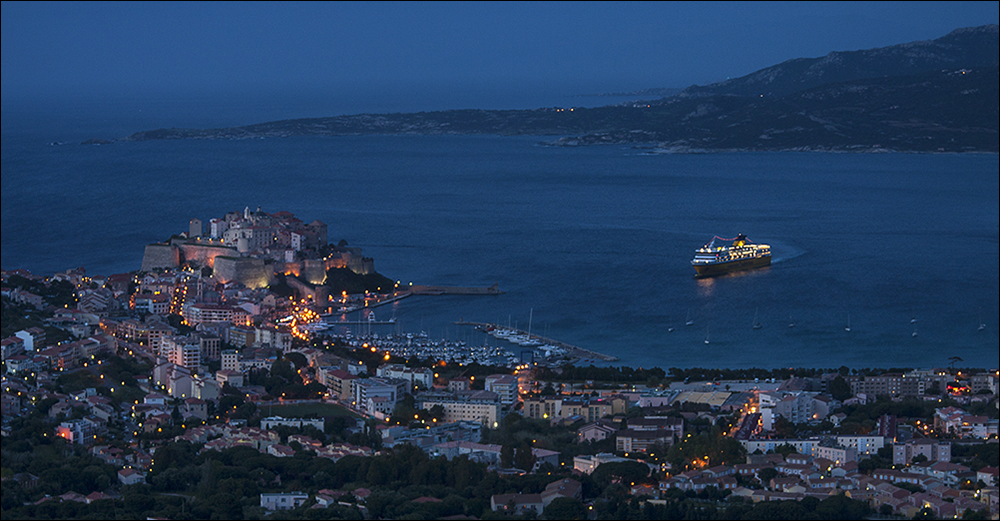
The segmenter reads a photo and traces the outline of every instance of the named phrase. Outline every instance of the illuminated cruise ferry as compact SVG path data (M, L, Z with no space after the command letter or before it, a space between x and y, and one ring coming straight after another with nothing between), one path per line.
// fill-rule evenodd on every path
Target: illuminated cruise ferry
M750 269L771 265L771 254L769 245L752 244L745 235L739 234L735 239L726 239L716 236L707 244L697 250L694 258L691 263L697 273L696 277L709 277L739 270Z

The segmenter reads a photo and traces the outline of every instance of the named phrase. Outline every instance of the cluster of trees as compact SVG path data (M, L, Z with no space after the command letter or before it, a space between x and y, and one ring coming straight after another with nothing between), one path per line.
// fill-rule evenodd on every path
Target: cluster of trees
M269 370L265 369L250 369L247 382L251 385L259 385L264 387L268 395L274 399L280 398L289 399L319 399L327 390L326 386L314 381L305 384L298 371L307 365L300 353L288 353L285 357L274 362ZM300 364L295 364L296 356L303 359Z
M963 460L965 465L971 469L977 471L984 467L996 467L1000 459L1000 444L994 443L982 443L980 444L954 444L952 447L952 458Z
M545 420L530 419L516 414L512 414L505 417L496 429L483 428L481 443L495 444L516 449L527 444L531 447L557 451L567 458L578 454L593 453L593 447L579 444L575 431L572 427L562 426L552 426ZM600 445L604 452L613 451L613 441ZM515 463L512 467L530 471L531 467L525 468Z
M332 268L327 271L327 276L325 284L330 290L330 295L338 295L345 291L349 294L359 294L369 292L389 293L394 289L395 282L384 276L375 272L363 275L355 273L350 268Z
M0 456L2 463L3 482L0 507L5 513L3 517L8 518L7 511L21 506L26 501L37 499L45 494L58 495L71 490L84 494L106 489L117 482L117 468L107 465L87 452L83 446L70 444L52 434L54 423L40 413L36 412L28 416L12 419L8 425L12 435L5 436ZM21 473L33 474L39 478L37 486L29 491L23 488L18 481L8 478Z
M35 327L39 327L45 331L46 342L52 344L71 339L70 333L62 329L47 325L43 320L50 317L51 313L40 311L29 305L23 305L17 304L4 297L0 306L0 338L7 338L20 331Z
M12 287L18 288L40 296L49 304L61 308L67 306L75 307L76 303L76 288L71 282L64 280L42 281L44 280L32 280L19 275L12 275L7 279L6 284Z
M594 515L598 519L647 520L746 520L769 519L794 520L853 519L864 519L873 513L866 502L853 500L843 495L832 496L826 499L806 498L800 501L748 502L738 499L721 500L728 497L728 492L709 487L698 493L674 489L667 491L664 503L645 503L645 497L632 497L625 486L618 484L606 489L600 501L595 501L593 507Z
M698 434L688 434L681 440L669 447L666 454L666 459L675 469L698 468L721 465L733 465L746 462L746 451L740 442L731 437L721 435L719 427L713 425L712 432L705 432Z
M562 477L572 477L582 482L584 497L598 498L589 508L576 499L561 499L552 503L542 514L549 519L586 519L589 512L603 519L858 519L870 514L865 504L840 496L822 500L752 504L735 501L720 503L727 493L711 489L699 493L671 491L665 504L644 503L627 493L630 483L655 483L646 464L631 462L602 464L592 475L570 475L567 468L546 468L537 474L503 477L486 471L486 466L463 457L430 459L422 450L405 444L376 457L346 457L334 463L305 450L290 458L276 458L245 447L199 453L200 445L183 442L167 442L158 449L148 484L123 488L121 499L100 501L90 504L48 502L37 505L24 503L37 499L41 492L57 495L71 489L83 494L112 486L116 469L88 455L83 449L43 434L52 427L41 418L16 419L14 435L3 447L4 476L19 472L31 472L43 479L37 491L26 491L14 480L3 481L3 518L31 518L156 517L203 519L218 518L261 518L266 513L259 508L258 495L262 492L300 490L313 493L322 488L349 490L364 487L373 491L364 504L373 518L436 518L459 515L498 520L502 516L489 510L490 497L498 493L540 493L547 484ZM545 423L513 416L496 429L486 431L487 440L503 444L503 458L517 468L532 466L530 447L547 433ZM746 461L740 444L719 434L717 425L708 432L687 437L667 450L667 458L682 467L697 455L707 454L711 465ZM347 495L343 499L353 505L314 510L305 507L280 514L281 518L334 519L361 519L362 513ZM435 502L413 502L422 495L442 499ZM978 451L976 457L995 457L986 450ZM306 433L318 438L324 434L312 429ZM281 433L284 441L294 429Z

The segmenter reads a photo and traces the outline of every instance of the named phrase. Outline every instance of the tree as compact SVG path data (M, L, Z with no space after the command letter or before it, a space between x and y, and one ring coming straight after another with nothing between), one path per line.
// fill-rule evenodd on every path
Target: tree
M574 498L566 497L556 497L549 505L544 508L543 514L546 519L579 520L587 519L587 509L580 501Z
M536 459L537 459L533 453L531 445L525 440L516 450L514 463L516 468L522 469L527 472L532 472Z
M764 486L768 486L771 480L779 475L779 473L776 469L768 467L760 470L757 474L758 478Z
M780 454L785 457L789 455L797 452L794 446L790 444L786 443L775 447L774 452Z
M850 386L842 376L838 376L832 380L829 385L829 391L833 398L841 402L851 398L852 394Z
M514 465L515 450L514 450L513 446L504 444L501 448L500 459L501 467L506 468L512 468Z
M308 366L308 361L305 356L301 353L297 352L288 352L290 353L285 353L284 358L293 364L296 369Z
M606 484L616 478L623 483L642 482L648 477L650 470L648 466L643 463L635 461L625 461L621 462L604 463L598 466L592 474L595 481Z

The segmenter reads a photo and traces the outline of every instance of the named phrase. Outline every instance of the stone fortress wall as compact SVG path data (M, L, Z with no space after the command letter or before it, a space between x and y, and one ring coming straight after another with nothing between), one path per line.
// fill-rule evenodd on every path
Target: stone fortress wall
M240 257L219 256L214 259L213 278L218 282L226 283L233 281L237 281L252 289L266 287L275 282L275 276L273 265L265 263L263 259Z
M257 257L246 256L222 239L202 236L189 237L175 236L166 242L146 245L141 268L142 272L157 269L175 269L187 263L196 266L213 268L213 277L220 282L236 281L252 288L264 287L274 283L276 274L291 275L316 286L325 284L327 270L334 268L347 268L361 275L374 273L373 259L362 256L359 248L347 248L320 259L306 259L289 262L276 262ZM316 221L298 229L311 243L326 245L326 224ZM192 218L189 233L201 233L200 221ZM227 221L239 219L239 213L233 212L226 215ZM248 210L244 211L245 219L254 217ZM269 217L258 210L258 216Z
M181 265L180 256L180 249L173 245L164 243L154 243L146 245L141 266L142 271L150 271L159 268L175 268Z

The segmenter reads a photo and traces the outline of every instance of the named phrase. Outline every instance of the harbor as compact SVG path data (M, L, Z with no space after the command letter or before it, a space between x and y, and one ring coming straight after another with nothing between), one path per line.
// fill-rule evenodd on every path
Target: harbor
M528 332L496 324L460 320L454 323L461 326L470 326L498 338L526 347L531 347L545 352L547 357L554 353L561 354L571 359L575 362L588 360L604 362L610 362L619 361L618 357L593 351Z

